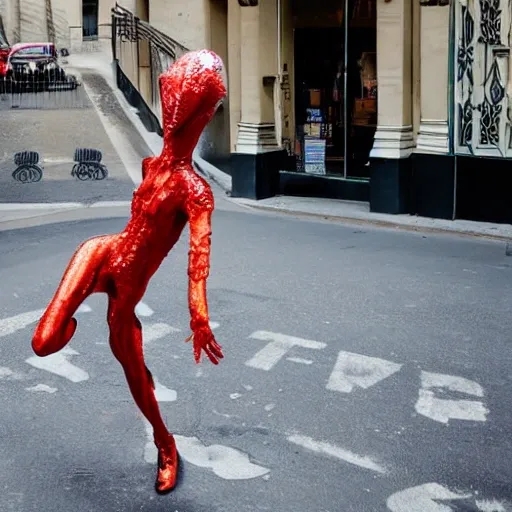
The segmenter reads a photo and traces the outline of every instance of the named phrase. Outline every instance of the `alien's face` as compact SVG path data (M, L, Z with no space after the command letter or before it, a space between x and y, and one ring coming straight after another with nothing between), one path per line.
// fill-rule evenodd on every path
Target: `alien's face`
M188 53L179 59L164 73L160 77L160 85L164 132L175 132L191 122L195 120L193 124L197 126L199 118L203 120L204 127L209 121L227 93L226 84L226 76L223 63L219 56L210 50L201 50Z

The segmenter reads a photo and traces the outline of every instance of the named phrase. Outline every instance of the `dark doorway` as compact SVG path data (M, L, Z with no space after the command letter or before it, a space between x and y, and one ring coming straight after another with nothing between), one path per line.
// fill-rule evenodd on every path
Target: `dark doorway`
M297 171L338 176L349 178L369 178L369 156L376 127L376 0L339 0L343 21L336 26L332 23L333 14L329 17L325 12L325 26L309 26L305 19L294 29L295 69L295 98L296 138L298 142L295 151L298 162Z
M83 34L83 40L93 40L98 38L98 0L83 0L82 5Z

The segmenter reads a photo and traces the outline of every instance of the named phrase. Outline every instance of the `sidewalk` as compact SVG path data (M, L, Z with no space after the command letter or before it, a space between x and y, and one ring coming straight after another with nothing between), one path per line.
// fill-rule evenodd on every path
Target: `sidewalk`
M237 198L229 198L235 203L258 209L302 216L319 217L326 219L355 224L369 224L377 226L413 231L444 233L456 233L461 235L482 237L512 242L512 225L506 224L499 224L462 220L447 220L405 215L397 215L383 214L370 212L368 203L346 201L331 199L283 196L278 196L262 200L256 200Z

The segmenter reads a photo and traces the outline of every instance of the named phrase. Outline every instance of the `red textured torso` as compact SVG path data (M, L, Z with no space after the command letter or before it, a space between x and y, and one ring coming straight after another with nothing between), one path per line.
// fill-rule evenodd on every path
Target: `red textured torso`
M103 274L105 278L122 278L115 281L122 284L124 295L133 295L134 302L141 298L151 277L180 237L188 220L188 215L191 210L198 207L213 210L214 204L213 195L207 182L195 173L191 165L180 165L176 168L162 172L162 166L169 167L171 159L159 157L149 161L145 179L133 195L131 218L124 230L118 235Z
M114 280L125 298L134 303L143 296L148 282L179 238L187 222L195 211L212 211L214 206L212 191L207 182L196 174L192 166L192 153L205 126L213 116L219 101L226 92L220 72L221 64L217 56L208 51L201 51L184 56L164 74L160 78L164 146L160 156L145 159L142 166L143 180L133 196L130 220L124 230L115 237L108 259L101 273L103 283ZM200 273L204 269L195 269Z

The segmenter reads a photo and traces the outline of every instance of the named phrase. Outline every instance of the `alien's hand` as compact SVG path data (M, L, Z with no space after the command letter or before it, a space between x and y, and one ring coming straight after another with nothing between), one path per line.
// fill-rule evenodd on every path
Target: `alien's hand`
M194 358L197 364L200 362L201 354L201 350L205 350L204 351L212 363L216 365L220 362L218 361L223 358L222 348L216 341L210 326L208 324L194 328L193 334L186 339L186 342L193 340L193 344Z

